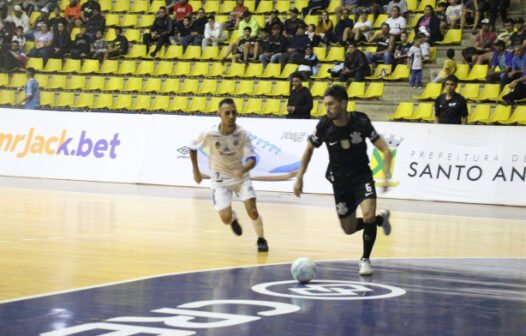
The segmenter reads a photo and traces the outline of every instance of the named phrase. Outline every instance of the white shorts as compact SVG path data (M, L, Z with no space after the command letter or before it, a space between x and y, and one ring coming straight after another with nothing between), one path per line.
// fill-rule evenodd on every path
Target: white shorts
M256 195L250 179L246 180L237 184L229 186L219 186L212 189L214 206L217 211L220 211L227 208L231 206L233 192L241 201L245 201L256 197Z

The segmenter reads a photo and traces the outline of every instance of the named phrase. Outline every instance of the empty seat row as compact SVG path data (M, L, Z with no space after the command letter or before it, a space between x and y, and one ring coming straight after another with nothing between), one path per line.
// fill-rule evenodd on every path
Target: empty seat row
M477 101L495 101L493 102L501 101L503 96L511 92L508 84L500 91L500 84L487 84L483 85L474 83L467 83L461 90L461 85L457 85L457 91L468 100ZM413 98L419 100L435 100L441 93L445 92L445 88L442 89L442 83L429 83L422 94L418 96L414 96Z

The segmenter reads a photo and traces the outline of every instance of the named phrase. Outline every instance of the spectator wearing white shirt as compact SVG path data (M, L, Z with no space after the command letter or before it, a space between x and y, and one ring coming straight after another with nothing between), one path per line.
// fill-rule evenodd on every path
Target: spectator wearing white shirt
M400 15L400 9L398 6L394 6L391 11L391 16L385 23L389 24L390 29L389 33L393 36L394 36L396 40L399 40L400 38L401 33L406 31L407 26L407 22L405 18L401 16Z
M368 19L368 11L364 10L360 10L360 17L359 19L354 26L351 32L355 42L364 41L368 41L370 32L373 28L373 22L369 20ZM345 36L345 31L344 34Z
M15 14L12 18L12 20L16 27L22 27L24 33L30 30L30 23L28 15L27 15L22 11L22 7L18 5L14 5L14 14Z
M202 51L210 44L214 46L218 46L218 43L225 40L225 36L222 30L222 25L218 22L215 21L215 17L211 14L208 18L208 22L205 27L204 36L202 43Z
M406 0L391 0L388 4L385 12L389 14L395 6L400 8L400 14L405 17L408 11L407 6Z
M446 10L446 14L448 25L452 28L457 24L459 23L462 15L463 9L463 5L461 4L461 0L450 0L450 4L451 4Z
M409 64L410 68L410 84L412 88L422 88L422 76L423 62L422 51L420 47L422 39L415 39L414 44L409 50L408 55Z

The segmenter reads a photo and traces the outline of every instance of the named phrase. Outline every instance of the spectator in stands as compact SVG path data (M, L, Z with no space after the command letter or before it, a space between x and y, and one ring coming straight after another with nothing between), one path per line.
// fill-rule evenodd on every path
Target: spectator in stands
M68 53L71 46L71 40L70 33L66 29L66 25L63 23L58 23L57 29L54 33L52 45L53 49L53 53L52 58L63 58L67 52Z
M506 21L504 21L504 32L500 33L497 37L497 40L504 41L506 46L511 37L514 32L514 23L512 19L506 19Z
M227 31L237 30L239 27L239 22L243 19L242 14L247 11L248 11L248 7L244 6L244 0L237 0L236 5L230 13L228 19L223 25L223 29L224 31L229 30Z
M508 19L507 14L507 8L508 8L510 4L510 0L489 0L489 16L491 28L493 31L497 30L495 28L496 20L499 9L500 9L501 17L503 22L504 22Z
M467 120L468 112L466 99L455 91L458 84L458 78L452 75L446 78L445 86L446 92L438 97L435 102L435 123L446 124L466 124Z
M43 58L44 66L47 62L47 60L53 53L52 45L53 39L53 33L49 29L47 23L41 23L41 31L34 34L35 47L29 52L29 57L38 57Z
M455 55L455 49L449 48L446 53L447 57L446 61L444 63L443 67L440 71L436 70L431 70L430 75L431 81L434 83L441 83L445 81L449 76L454 75L457 69L457 64L454 59Z
M513 52L514 52L514 56L512 60L512 68L510 72L508 73L508 77L510 82L514 80L519 78L524 71L526 71L526 55L524 52L524 46L523 44L519 44L514 47Z
M211 14L208 18L208 23L205 28L204 37L202 41L202 51L210 44L214 46L218 46L218 43L226 40L226 36L223 31L220 23L215 21L215 17Z
M310 119L311 115L310 114L313 107L313 99L309 89L302 85L303 77L299 72L296 72L291 75L292 88L287 104L287 109L288 113L287 118L292 119Z
M80 14L82 22L84 23L88 22L89 19L93 14L96 8L100 13L101 11L101 7L99 3L95 0L89 0L81 6L81 14Z
M466 24L473 24L473 32L475 35L482 12L482 8L479 8L479 4L478 0L468 0L464 1L464 5L462 9L460 29L464 29Z
M192 17L193 10L192 6L188 3L188 0L179 0L179 2L178 3L174 5L174 18L175 22L182 21L183 18L188 16Z
M295 8L294 8L290 10L290 18L289 18L285 20L283 33L285 37L286 37L290 40L292 37L296 35L297 30L299 26L301 26L305 29L306 25L305 22L299 19L298 18L299 11Z
M392 9L395 7L398 7L399 9L399 14L404 17L406 17L407 11L408 13L407 4L405 0L391 0L388 4L386 8L386 13L392 13Z
M315 28L315 34L319 36L324 43L328 45L332 42L337 42L337 40L333 30L334 28L334 23L330 20L328 11L324 10L321 14L318 19L318 24ZM309 38L313 39L309 34ZM314 44L315 47L318 44Z
M316 14L318 11L326 9L329 5L329 0L309 0L307 6L302 9L302 14L304 19L307 15L309 15Z
M446 27L447 29L448 23L446 13L446 9L448 5L447 3L442 1L438 3L437 10L435 15L439 18L440 22L440 30L441 36L444 36L445 32Z
M204 36L205 27L208 22L208 18L205 14L204 8L200 8L197 13L197 18L193 20L191 28L191 38L188 39L192 40L188 43L192 43L194 45L200 45L202 40Z
M16 35L14 36L13 37L11 41L16 41L18 42L18 46L23 50L25 47L26 43L26 39L24 36L23 32L23 28L20 26L18 26L16 30Z
M19 4L22 9L26 14L26 15L30 16L32 12L33 12L35 8L34 9L35 4L34 1L30 0L21 0L20 4Z
M165 0L165 6L167 13L173 12L174 5L175 6L178 2L178 0ZM151 4L153 0L150 0L150 2Z
M238 32L239 36L243 36L246 27L250 27L251 29L251 37L255 38L256 40L259 36L259 25L256 19L252 17L252 13L249 11L245 11L242 15L243 19L239 22L238 26L239 28Z
M115 30L116 37L109 45L108 49L104 55L104 60L119 56L126 55L128 51L129 44L127 38L122 35L122 27L116 27Z
M57 2L57 0L39 0L38 3L38 7L41 9L45 8L50 12L54 11L55 8L58 7Z
M60 9L57 5L54 10L54 16L53 18L49 20L50 29L52 30L54 34L58 31L58 24L61 23L66 27L68 26L68 22L66 18L60 15L61 13Z
M237 53L232 55L232 62L234 63L242 59L244 63L248 63L251 56L253 61L257 59L257 55L255 54L255 50L256 38L252 36L251 28L247 25L244 29L244 33L242 37L238 40L237 45Z
M108 49L108 43L104 40L103 36L103 32L99 29L96 33L95 40L92 45L90 50L91 54L91 58L100 60L103 59L103 58L106 53Z
M409 50L408 55L408 64L410 68L410 84L413 89L417 88L420 89L422 88L422 80L423 60L422 51L420 47L423 42L421 38L414 39L414 43Z
M77 0L70 0L70 3L66 6L65 11L65 18L68 20L69 28L78 27L80 27L82 24L81 14L82 12L80 4Z
M28 80L25 87L25 96L16 104L20 106L25 103L25 109L37 109L40 105L40 89L39 84L34 78L36 72L34 68L27 68L26 73Z
M350 17L350 10L344 7L343 11L343 15L336 24L334 31L336 39L339 43L343 45L347 43L347 42L353 38L351 33L354 26L354 21Z
M18 41L15 40L11 42L11 46L9 50L0 51L0 69L6 72L10 72L20 68L25 68L26 62L26 55L20 47Z
M90 17L85 25L86 26L87 34L92 40L93 41L95 41L95 36L97 31L101 31L104 32L106 27L106 24L105 19L101 14L100 10L96 8L95 8L91 17Z
M356 10L355 9L355 14L364 9L373 14L376 16L381 12L383 12L384 7L388 4L388 0L359 0L359 4Z
M460 21L462 13L462 9L463 7L461 3L461 0L450 0L450 4L451 4L446 10L446 14L448 25L450 28L454 28Z
M194 36L192 36L192 23L190 17L186 17L181 21L177 23L176 22L177 32L177 41L179 41L183 47L183 52L185 52L187 48L194 40ZM194 43L193 43L193 45L199 45Z
M357 82L364 82L365 77L370 75L370 68L369 64L365 55L362 51L358 49L355 42L351 42L348 47L348 51L345 56L344 67L339 77L341 82L347 82L350 78Z
M80 28L80 33L76 35L75 40L70 50L71 57L74 59L83 59L89 57L91 40L89 36L86 33L86 29L84 26Z
M300 64L297 71L302 75L304 79L307 79L314 75L317 75L318 71L318 60L317 55L313 53L313 48L310 44L306 46L304 58Z
M313 24L309 24L307 27L305 34L309 38L311 46L316 47L322 42L322 38L318 35L316 26Z
M390 27L387 23L383 23L381 27L381 31L375 35L371 36L368 42L371 43L376 43L377 48L375 52L368 52L366 55L369 65L376 61L383 60L384 64L388 65L393 63L393 56L395 45L395 38L389 34Z
M281 70L283 70L287 63L300 64L304 58L305 52L305 48L310 44L310 40L305 34L304 27L299 25L295 36L290 39L286 52L282 53L280 57Z
M512 81L509 85L509 89L513 91L507 94L508 95L503 96L503 105L512 105L515 101L525 99L526 97L526 71L524 71L519 78Z
M400 39L400 35L401 33L406 31L407 26L407 22L405 18L401 16L400 15L400 8L396 6L395 5L392 9L391 13L391 17L388 18L385 23L389 24L390 30L389 32L391 36L393 36L397 41Z
M36 33L42 30L41 29L42 24L46 23L49 28L49 13L46 8L42 9L39 16L38 16L33 24L31 24L30 30L25 33L24 36L29 40L34 40L35 36L35 32Z
M278 12L275 8L274 10L272 10L270 14L269 19L265 25L265 28L269 31L270 31L274 28L271 28L276 24L280 26L280 34L282 33L284 29L284 25L282 21L280 20L279 15L279 10Z
M13 23L14 23L16 27L21 27L23 28L23 32L26 32L30 30L30 26L29 17L22 11L22 7L19 5L15 5L14 8L14 16L12 17Z
M270 63L279 63L282 53L286 52L287 44L288 46L288 40L282 33L280 24L276 24L272 26L271 35L269 39L269 51L261 54L259 58L265 68Z
M493 46L495 51L494 51L492 56L491 66L487 74L487 78L489 82L496 83L496 82L500 83L500 89L502 90L509 81L508 73L511 71L512 66L513 54L509 51L505 49L505 43L502 41L496 41Z
M350 31L350 39L357 43L365 42L368 40L370 32L373 28L373 23L368 17L368 13L365 9L360 12L360 17L352 29L344 33L343 41L349 40L347 36Z
M267 65L270 58L271 52L270 39L270 35L271 37L270 31L266 29L268 28L263 28L261 31L261 36L260 38L256 40L255 47L255 51L254 53L264 65L265 68L266 66L264 63L265 60L267 61ZM268 60L266 60L265 58L266 53L268 56Z
M484 62L488 62L492 57L492 52L493 50L492 45L494 41L495 43L497 37L495 32L489 30L489 19L484 19L481 21L482 27L475 40L474 45L475 46L466 48L461 52L466 63L475 64L481 64ZM485 57L482 56L488 53L491 53Z
M526 46L526 30L524 26L524 20L523 18L519 18L514 21L514 25L515 31L510 37L508 42L507 43L507 47L515 46L521 44Z
M430 5L425 7L424 14L418 21L415 27L415 34L422 34L427 37L428 43L432 44L437 41L442 41L444 37L443 35L443 31L445 28L445 24L438 16L434 14L433 9Z
M412 45L408 40L408 33L404 31L401 35L401 38L400 43L397 44L394 53L394 62L395 66L399 64L408 64L408 56L409 50L412 46Z
M150 28L150 32L143 35L143 40L146 46L147 53L149 50L151 42L157 42L154 50L152 51L151 56L154 58L162 47L164 45L169 43L169 38L172 34L173 30L173 20L167 15L165 7L160 7L158 14Z
M2 50L9 48L11 42L14 34L13 33L13 28L14 24L10 21L9 21L3 20L5 21L0 21L0 41L1 45L0 46Z

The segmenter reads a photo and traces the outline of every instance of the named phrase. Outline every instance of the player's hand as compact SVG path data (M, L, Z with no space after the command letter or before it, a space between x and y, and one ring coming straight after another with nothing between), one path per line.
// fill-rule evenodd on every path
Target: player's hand
M383 187L382 185L382 189L384 193L388 191L389 189L390 182L389 179L385 179L384 182Z
M242 179L245 173L244 173L242 169L240 169L234 172L234 174L235 178L240 179Z
M303 192L302 190L303 188L303 182L302 178L297 178L295 183L294 186L294 194L299 198Z
M200 184L203 179L201 174L200 171L195 171L194 169L193 175L194 179L197 184Z

